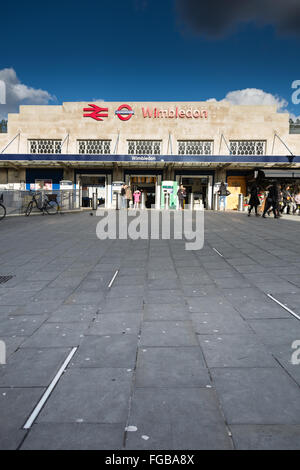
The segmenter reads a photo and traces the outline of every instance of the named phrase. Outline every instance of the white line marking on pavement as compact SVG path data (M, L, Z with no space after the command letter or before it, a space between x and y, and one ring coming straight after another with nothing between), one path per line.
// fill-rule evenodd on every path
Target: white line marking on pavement
M56 375L39 402L26 422L23 428L24 429L30 429L33 423L39 414L42 408L48 399L53 390L67 366L71 360L78 348L78 346L72 349L68 356Z
M299 320L300 320L300 317L294 312L290 309L275 298L270 294L268 294L266 295L278 304L283 308L286 310Z
M216 248L213 248L213 249L219 256L224 257Z
M112 285L115 279L118 274L119 270L117 270L114 275L108 286L109 289Z

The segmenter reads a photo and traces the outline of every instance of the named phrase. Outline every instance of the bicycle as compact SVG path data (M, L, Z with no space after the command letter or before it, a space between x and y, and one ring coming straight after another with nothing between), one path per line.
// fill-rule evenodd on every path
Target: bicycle
M1 194L0 199L0 220L2 220L6 215L6 209L3 203L3 194Z
M25 211L25 216L29 216L32 211L34 203L38 209L45 214L45 212L49 215L53 215L57 213L59 208L57 201L57 197L56 194L50 195L45 194L42 204L40 204L37 198L37 196L43 194L40 192L36 192L38 193L31 193L33 199L29 202Z

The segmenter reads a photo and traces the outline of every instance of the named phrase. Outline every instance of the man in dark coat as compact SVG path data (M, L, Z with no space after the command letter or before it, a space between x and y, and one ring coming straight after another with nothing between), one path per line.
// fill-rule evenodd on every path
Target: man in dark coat
M263 215L264 218L269 209L272 207L273 212L274 214L274 218L279 218L279 205L280 189L281 189L279 185L275 182L270 188L265 207Z
M179 206L182 211L183 207L184 200L186 197L186 191L183 185L181 184L179 189L178 190L177 194L179 202Z
M253 183L250 190L250 197L249 204L248 215L249 217L254 206L255 210L255 215L258 216L259 216L258 211L257 209L260 204L260 201L258 195L258 187L256 183Z
M283 203L283 205L280 211L282 214L284 210L286 206L287 208L287 214L290 214L290 210L291 206L292 198L289 185L282 191Z

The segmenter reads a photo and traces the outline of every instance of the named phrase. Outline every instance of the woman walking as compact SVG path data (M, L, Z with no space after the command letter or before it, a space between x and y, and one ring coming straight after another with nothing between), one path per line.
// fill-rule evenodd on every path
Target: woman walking
M134 209L138 209L139 207L141 195L141 191L138 189L136 189L133 194L134 202Z
M250 217L252 209L253 209L254 206L256 216L259 216L258 211L258 206L260 205L260 201L258 195L258 187L256 183L253 183L250 190L250 198L249 203L248 216Z

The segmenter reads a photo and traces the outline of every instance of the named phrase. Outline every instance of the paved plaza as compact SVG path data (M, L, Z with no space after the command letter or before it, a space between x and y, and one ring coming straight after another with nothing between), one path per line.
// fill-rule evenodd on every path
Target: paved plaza
M112 449L116 450L149 449L300 449L300 364L292 364L292 344L300 338L300 321L271 298L268 293L300 317L300 216L280 219L248 217L245 213L205 213L205 244L201 251L186 251L184 240L99 240L96 236L97 217L86 213L50 216L8 217L0 223L0 276L14 276L0 287L0 340L5 342L7 350L6 365L0 366L0 449ZM29 430L24 425L74 346L79 347ZM113 285L109 284L118 269Z

